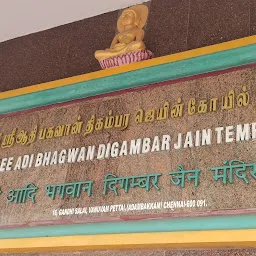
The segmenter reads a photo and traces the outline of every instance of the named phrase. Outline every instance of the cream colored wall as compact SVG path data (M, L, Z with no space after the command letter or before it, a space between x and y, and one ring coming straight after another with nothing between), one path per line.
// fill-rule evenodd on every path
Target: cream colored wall
M68 0L45 0L41 1L27 0L19 1L21 0L0 0L0 42L51 28L72 22L95 16L104 13L124 8L136 4L144 2L143 0L74 0L76 1Z

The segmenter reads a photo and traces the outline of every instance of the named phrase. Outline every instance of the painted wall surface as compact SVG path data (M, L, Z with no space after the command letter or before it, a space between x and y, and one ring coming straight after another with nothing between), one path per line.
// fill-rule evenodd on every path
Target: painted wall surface
M234 172L232 181L228 172L227 182L223 183L222 179L214 180L214 174L211 168L223 165L223 161L239 160L247 164L255 164L255 144L253 138L256 129L250 124L255 123L255 103L256 93L255 89L256 71L255 67L243 69L174 83L166 83L141 90L128 92L118 95L113 95L49 109L4 118L0 120L1 134L1 156L7 158L14 157L11 170L5 170L6 165L2 162L0 206L1 204L1 226L31 222L44 223L44 221L65 221L82 222L120 220L127 216L140 216L146 214L160 217L162 213L169 217L186 215L195 216L207 211L210 216L212 211L235 209L243 210L255 208L255 198L254 187L256 179L255 174L255 165L248 166L244 169L238 166ZM157 142L155 146L155 152L150 152L143 154L123 156L115 155L114 149L106 159L97 159L99 144L119 142L119 152L123 140L128 142L141 138L153 138L158 135L161 141L163 135L171 135L170 150L157 151ZM162 174L156 184L150 183L149 191L142 187L144 183L131 187L127 193L117 184L118 196L108 187L105 196L103 180L109 173L122 177L155 174ZM92 194L89 198L86 191L81 193L81 197L73 198L69 195L64 195L63 200L58 193L54 200L46 194L45 185L51 185L68 183L93 180ZM63 149L87 147L95 144L95 157L90 161L84 161L72 163L54 164L53 153ZM184 206L155 209L129 210L122 210L115 208L106 212L95 212L89 213L89 207L113 205L123 205L140 203L169 202L172 201L185 201ZM113 116L129 114L129 123L121 128L114 128L98 129L96 123L92 132L88 122L95 115L95 119L108 117L110 109ZM35 204L28 198L26 203L7 202L6 197L11 194L10 190L24 188L29 182L40 188L36 191ZM166 120L148 120L142 123L136 123L136 113L138 109L149 110L156 109L155 117L159 109L164 107L166 101L170 106ZM201 170L200 177L197 184L186 176L184 186L171 182L169 172L178 171L178 165L183 165L185 170ZM77 118L81 118L84 123L80 133L61 137L54 137L52 131L56 132L56 126L77 122ZM230 138L235 137L236 127L240 124L249 124L250 130L248 134L248 138L244 137L244 141L231 142ZM196 131L212 129L211 145L202 145L209 143L199 140L198 148L195 143ZM19 171L18 156L35 154L31 167ZM48 166L35 167L36 154L47 152L52 152ZM229 93L234 90L234 108L228 110L222 109L223 100ZM222 143L218 144L215 128L234 126L234 134L228 135L225 128L222 137ZM66 214L64 209L74 209L76 208L87 208L87 212ZM180 116L176 116L175 105L180 103L184 105ZM174 149L174 145L178 139L180 133L182 137L182 144L180 149ZM240 101L243 85L250 98L245 97L244 101ZM45 139L38 139L42 128L51 128L45 131ZM216 109L210 110L210 101L215 97ZM192 142L188 142L187 132L193 132ZM187 204L187 200L195 200L195 207ZM193 105L193 99L197 100L194 109ZM33 139L33 132L36 127L36 133ZM202 204L197 204L198 200L202 200Z
M113 11L143 2L143 0L108 0L107 2L103 0L89 1L91 0L76 0L75 3L68 0L56 1L47 0L35 3L33 0L29 0L25 2L18 1L14 2L4 0L1 2L0 19L0 42L12 39L18 37L37 32L72 22L88 18L108 12Z

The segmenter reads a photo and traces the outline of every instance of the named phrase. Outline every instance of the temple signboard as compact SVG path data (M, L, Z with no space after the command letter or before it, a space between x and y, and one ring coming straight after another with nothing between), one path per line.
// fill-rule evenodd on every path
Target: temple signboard
M104 221L131 216L135 217L144 215L157 216L187 215L194 216L215 211L245 210L255 208L256 162L256 86L256 68L245 68L237 70L165 83L140 90L135 90L48 108L4 117L0 121L0 157L1 193L0 198L2 226L32 222L41 223L59 221L81 222L86 221Z

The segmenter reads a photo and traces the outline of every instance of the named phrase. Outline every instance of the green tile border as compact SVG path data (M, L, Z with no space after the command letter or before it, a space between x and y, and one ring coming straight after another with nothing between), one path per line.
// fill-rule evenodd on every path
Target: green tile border
M0 229L0 239L23 238L48 237L63 236L86 235L108 234L135 233L164 232L187 231L225 230L256 229L256 215L241 215L237 216L228 216L208 217L186 218L165 219L157 220L132 221L120 222L91 223L83 224L57 225L30 227L22 228Z

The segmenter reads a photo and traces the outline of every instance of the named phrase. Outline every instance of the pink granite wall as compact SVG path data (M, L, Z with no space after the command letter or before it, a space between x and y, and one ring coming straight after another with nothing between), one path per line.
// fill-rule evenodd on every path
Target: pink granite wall
M1 158L13 156L16 162L18 156L78 147L108 143L127 141L139 138L159 136L169 134L172 138L170 151L153 152L136 156L131 155L101 160L96 159L79 163L34 167L19 171L5 171L1 173L1 178L0 213L1 225L17 224L26 222L61 221L83 222L92 221L111 221L145 214L157 216L164 214L169 217L186 215L193 216L205 213L210 214L214 211L243 210L255 208L255 178L249 173L252 169L247 170L249 185L235 175L233 184L223 184L222 180L214 181L211 168L223 165L223 161L235 159L248 163L256 163L255 141L251 140L240 142L216 144L216 133L213 132L212 145L174 150L173 145L176 141L178 133L186 134L187 132L223 126L254 123L256 111L255 105L256 93L255 87L256 73L256 68L248 68L232 72L159 86L153 88L100 98L64 106L57 107L4 118L0 122L2 137L12 132L13 128L18 128L17 134L22 130L31 131L37 124L39 128L58 126L58 124L75 123L79 114L84 122L81 134L43 140L38 140L38 134L35 142L29 145L23 145L15 143L13 147L0 149ZM203 207L185 207L172 210L163 208L151 210L133 211L117 211L66 216L53 216L53 210L70 208L156 202L173 201L179 200L205 200ZM129 193L124 193L123 189L118 188L119 196L115 196L112 190L107 195L103 195L103 179L108 172L120 177L156 173L161 173L158 184L160 191L151 185L150 191L138 187L130 188ZM177 97L181 97L184 104L183 117L174 118L170 117L166 120L137 124L135 120L135 113L139 109L161 108L167 100L172 105L177 103ZM88 197L86 193L82 193L80 198L73 198L67 195L62 199L57 195L55 201L46 195L45 185L83 181L94 180L92 196ZM130 122L128 128L122 131L114 128L100 131L95 131L83 137L88 120L95 114L96 118L107 116L110 109L114 115L130 113ZM183 165L184 169L188 170L201 169L200 180L198 187L186 179L184 188L172 184L168 172L176 171L179 164ZM30 181L39 188L36 194L36 204L29 199L23 204L8 203L6 198L9 190L25 187ZM221 97L233 89L237 97L242 91L242 85L246 85L250 98L250 104L245 107L238 107L236 102L234 109L228 110L221 110ZM216 112L210 112L203 114L188 115L188 100L195 97L197 101L216 97L219 99Z

